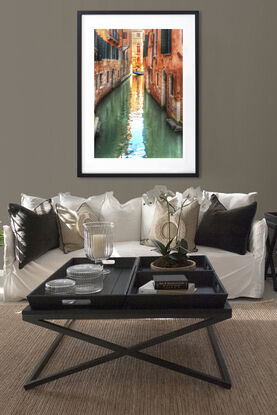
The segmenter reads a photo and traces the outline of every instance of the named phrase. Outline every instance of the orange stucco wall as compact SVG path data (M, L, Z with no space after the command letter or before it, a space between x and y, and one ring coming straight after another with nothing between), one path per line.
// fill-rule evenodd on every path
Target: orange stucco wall
M119 58L118 60L112 59L103 59L100 61L94 61L94 73L95 81L94 85L95 89L95 107L102 98L106 95L114 88L120 84L131 72L131 58L132 54L131 45L131 30L124 30L127 34L127 38L123 40L123 30L119 28L119 40L120 41L116 42L111 39L108 34L108 29L96 29L97 34L101 36L103 40L118 48L119 54L125 50L126 57L128 58L124 60Z
M171 36L171 53L167 54L161 54L161 29L156 30L154 29L149 30L145 30L145 35L149 34L148 54L144 59L144 73L145 85L147 90L161 106L166 108L168 115L176 121L182 123L183 75L183 35L182 30L172 29ZM157 36L157 51L155 51L155 46L156 38ZM173 79L173 91L170 87Z

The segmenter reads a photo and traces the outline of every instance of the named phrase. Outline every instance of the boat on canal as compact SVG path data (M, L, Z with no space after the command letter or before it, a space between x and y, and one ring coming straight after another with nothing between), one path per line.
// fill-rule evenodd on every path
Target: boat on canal
M133 74L137 75L141 76L139 75L144 75L144 72L133 71Z

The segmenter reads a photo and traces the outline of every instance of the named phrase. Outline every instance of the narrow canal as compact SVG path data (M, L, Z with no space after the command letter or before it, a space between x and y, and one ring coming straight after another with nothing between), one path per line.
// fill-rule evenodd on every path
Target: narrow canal
M99 119L101 124L100 133L95 140L95 158L182 158L182 133L174 133L166 122L167 114L144 89L144 76L139 76L131 75L128 79L106 96L102 100L96 108L96 115Z

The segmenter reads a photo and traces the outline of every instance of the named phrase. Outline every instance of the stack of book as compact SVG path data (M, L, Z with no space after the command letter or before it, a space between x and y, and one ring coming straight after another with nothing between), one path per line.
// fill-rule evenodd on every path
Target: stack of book
M162 275L154 275L152 280L151 280L139 288L138 292L141 294L190 294L196 292L195 283L189 283L187 277L184 275L166 275L160 274Z

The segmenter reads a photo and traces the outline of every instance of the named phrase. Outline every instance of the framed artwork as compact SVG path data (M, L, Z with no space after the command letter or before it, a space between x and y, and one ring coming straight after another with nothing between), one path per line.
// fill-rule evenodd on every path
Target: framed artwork
M198 176L198 11L131 11L78 11L78 177L107 176Z

